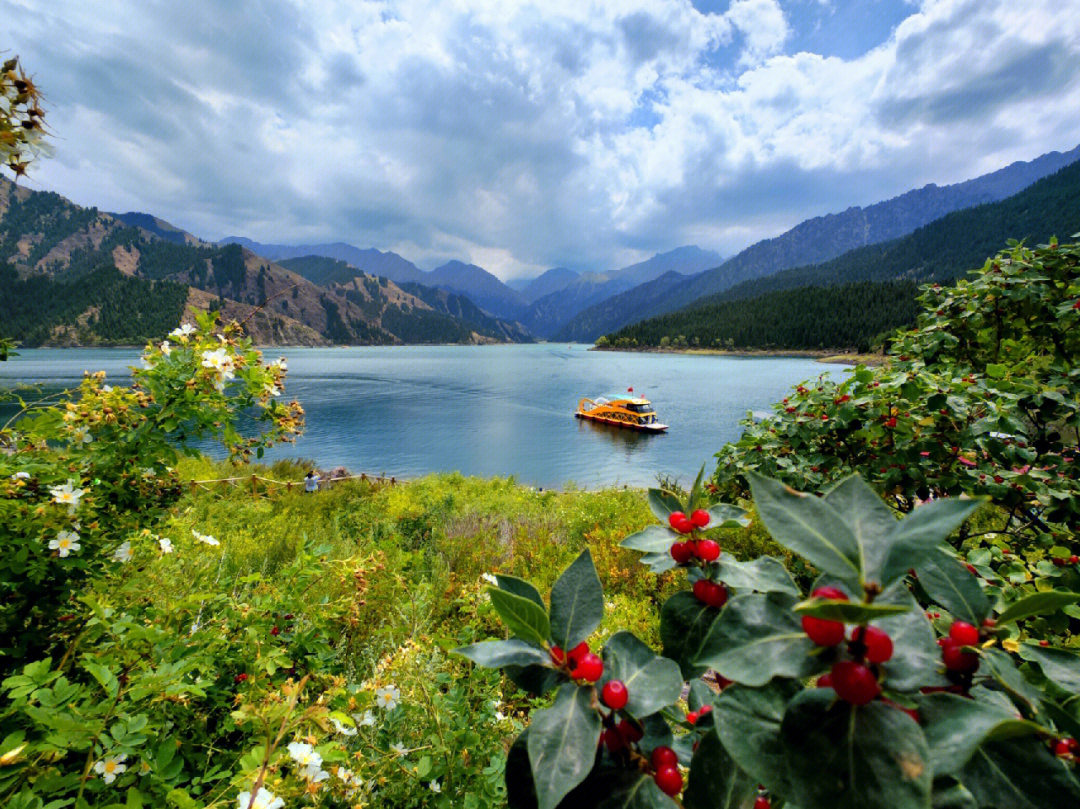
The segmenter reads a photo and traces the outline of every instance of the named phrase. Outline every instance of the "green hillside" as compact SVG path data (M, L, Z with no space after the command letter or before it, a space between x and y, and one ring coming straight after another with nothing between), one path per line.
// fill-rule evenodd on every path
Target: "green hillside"
M600 339L596 345L622 347L670 347L798 349L854 348L860 351L868 350L875 336L913 322L918 309L915 300L917 285L910 281L864 282L832 287L807 287L767 294L748 300L719 302L683 310L635 324Z

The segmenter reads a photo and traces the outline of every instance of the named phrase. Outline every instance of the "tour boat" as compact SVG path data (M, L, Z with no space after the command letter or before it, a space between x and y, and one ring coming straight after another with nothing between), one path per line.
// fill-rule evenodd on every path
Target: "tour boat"
M648 399L631 395L610 395L598 397L594 399L584 398L580 401L575 415L579 418L583 418L650 433L664 432L668 426L657 421L657 416Z

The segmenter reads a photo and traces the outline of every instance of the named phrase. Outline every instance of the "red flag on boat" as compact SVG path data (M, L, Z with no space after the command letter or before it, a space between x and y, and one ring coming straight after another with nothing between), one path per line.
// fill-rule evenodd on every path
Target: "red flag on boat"
M633 387L628 387L628 392L632 393L633 391Z

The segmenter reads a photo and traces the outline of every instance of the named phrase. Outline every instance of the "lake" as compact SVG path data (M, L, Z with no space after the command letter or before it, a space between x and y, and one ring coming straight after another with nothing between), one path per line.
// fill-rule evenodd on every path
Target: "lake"
M267 359L283 354L289 361L285 395L299 399L306 411L307 432L295 443L270 450L267 459L294 457L315 459L321 467L346 466L350 471L409 478L432 472L457 470L473 476L514 476L519 483L561 488L569 482L587 488L614 485L648 486L662 473L690 483L703 463L711 470L715 451L742 433L738 423L750 411L766 410L795 384L828 372L841 374L846 366L819 363L807 358L769 358L588 351L586 345L540 344L530 345L309 348L265 349ZM50 389L76 385L84 370L105 370L110 378L123 380L140 352L128 349L25 349L0 366L0 381L41 382ZM578 399L628 390L651 400L668 433L649 435L573 418Z

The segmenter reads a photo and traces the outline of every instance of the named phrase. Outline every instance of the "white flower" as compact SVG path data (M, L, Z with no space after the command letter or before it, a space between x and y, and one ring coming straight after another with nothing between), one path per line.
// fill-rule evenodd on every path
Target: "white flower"
M375 723L375 718L373 712L370 710L366 710L363 715L357 714L351 714L352 718L357 722L357 725L362 727L367 726L373 726Z
M201 355L203 367L211 368L223 374L227 371L231 372L233 365L233 361L224 347L216 349L203 351Z
M111 385L104 385L101 389L102 394L103 393L108 393L112 392L113 388Z
M347 736L355 736L358 732L357 728L353 726L347 725L332 716L330 720L337 733Z
M79 551L81 547L78 533L71 531L60 531L55 539L50 540L48 547L53 550L57 550L60 557L67 557L70 553Z
M329 773L321 768L321 763L309 765L300 772L301 777L312 783L317 783L329 779Z
M281 395L282 389L275 384L276 383L271 382L266 384L264 388L265 393L270 396L276 397Z
M53 497L54 502L63 505L68 505L72 509L77 508L81 497L85 494L85 490L75 487L74 481L70 481L60 486L50 486L49 490Z
M437 779L429 783L429 787L432 792L437 794L442 792L442 788Z
M278 359L268 364L270 368L278 368L283 371L287 370L287 363L285 357L279 357Z
M216 538L210 535L200 533L192 529L192 533L196 540L205 544L212 546L217 546L221 544Z
M89 432L89 428L84 426L77 429L72 433L72 438L75 443L91 443L93 439Z
M493 574L485 572L481 576L482 580L494 586L498 585L497 578Z
M119 774L123 773L128 768L122 763L126 758L126 754L120 754L96 762L94 766L94 771L102 776L103 781L107 784L111 784Z
M398 756L403 757L408 753L407 749L404 744L400 742L397 742L389 746Z
M240 793L237 797L237 809L257 809L282 809L285 805L284 800L276 796L264 787L260 787L256 794L253 803L251 792L246 792Z
M114 561L125 563L129 561L133 558L133 552L131 548L130 542L126 541L115 549L113 556Z
M143 478L151 478L155 477L156 473L153 467L144 467L146 468L141 468L140 473Z
M186 338L197 330L190 324L185 323L168 334L169 337L180 338Z
M144 369L151 370L156 366L148 357L144 356L141 358L141 362Z
M322 760L321 754L315 751L312 745L302 742L291 742L287 747L288 752L295 762L302 768L306 770L311 769L318 770L321 768Z
M168 341L163 341L159 347L163 355L168 356L171 354L172 347Z
M164 554L168 554L174 551L172 540L166 537L158 538L160 550Z
M400 693L399 689L392 685L377 688L375 694L377 703L385 710L390 711L396 707L400 698Z
M29 473L24 471L15 472L11 477L12 480L28 479L31 477Z
M497 710L495 713L495 718L497 722L501 722L505 720L506 716L502 712Z
M335 773L340 780L347 786L359 787L363 785L363 780L353 772L343 767L338 766Z

